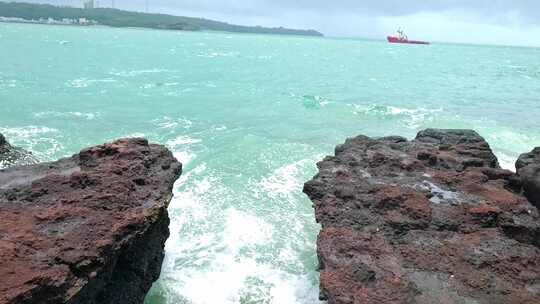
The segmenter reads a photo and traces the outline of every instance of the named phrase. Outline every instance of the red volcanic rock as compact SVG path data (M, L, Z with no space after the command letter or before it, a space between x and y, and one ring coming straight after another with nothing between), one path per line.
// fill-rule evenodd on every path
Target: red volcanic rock
M317 241L321 275L321 298L328 300L328 304L391 304L396 303L440 304L540 304L540 217L537 209L522 194L521 178L510 171L502 170L486 141L472 130L436 130L430 129L419 133L413 142L400 137L374 139L362 136L347 140L345 144L337 147L335 157L328 157L318 164L319 173L305 185L304 192L313 200L317 221L323 226Z
M164 244L169 235L167 206L171 199L173 184L181 173L181 165L166 148L158 145L149 145L145 139L126 139L87 149L71 157L56 162L8 169L0 172L0 303L18 304L79 303L89 304L116 303L142 303L147 292L159 275L164 253Z

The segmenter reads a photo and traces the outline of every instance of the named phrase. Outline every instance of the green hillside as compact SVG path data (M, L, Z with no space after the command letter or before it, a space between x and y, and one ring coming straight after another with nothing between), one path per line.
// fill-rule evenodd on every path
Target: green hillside
M85 18L96 22L100 24L115 27L135 27L159 29L181 30L198 31L202 30L247 33L279 34L294 35L322 36L322 34L313 30L300 30L281 28L269 28L257 26L244 26L236 25L200 18L183 17L163 14L153 14L134 12L108 8L85 9L69 7L60 7L51 5L8 2L0 2L0 17L5 17L20 18L28 20L35 20L51 18L56 20Z

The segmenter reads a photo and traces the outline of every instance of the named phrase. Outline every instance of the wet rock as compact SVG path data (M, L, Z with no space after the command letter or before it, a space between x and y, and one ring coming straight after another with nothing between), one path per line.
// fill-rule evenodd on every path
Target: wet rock
M5 168L12 166L36 164L38 162L36 158L32 155L32 153L23 149L10 145L2 134L0 134L0 169Z
M516 167L518 174L521 178L522 184L523 184L524 194L536 207L540 208L540 147L536 147L533 151L521 155L516 164Z
M89 304L128 303L142 303L147 292L159 275L164 254L164 244L169 234L167 206L172 196L172 185L181 173L181 166L165 147L149 144L145 139L126 139L84 150L74 156L54 162L22 167L15 167L0 171L0 303L18 304L77 303Z
M328 304L423 303L463 303L480 304L503 303L507 304L540 303L540 217L537 209L521 194L522 182L528 183L512 172L501 169L487 142L474 131L429 129L419 133L415 140L409 141L396 137L390 137L375 139L363 136L350 139L336 148L336 156L324 158L318 165L319 173L305 185L304 191L314 203L316 218L322 227L317 243L321 272L321 298L328 300Z

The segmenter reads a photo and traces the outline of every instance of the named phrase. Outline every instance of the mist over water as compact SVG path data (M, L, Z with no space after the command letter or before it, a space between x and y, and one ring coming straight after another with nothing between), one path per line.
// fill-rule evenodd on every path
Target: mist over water
M202 303L317 303L318 279L315 243L319 227L315 222L311 203L301 192L303 183L317 173L315 164L346 138L360 134L379 136L395 134L412 138L419 130L429 127L475 129L489 141L504 167L511 168L518 155L540 145L540 49L435 44L430 46L389 45L380 41L271 36L219 33L198 33L91 27L87 28L32 25L0 24L0 131L13 144L31 150L44 162L70 155L85 147L124 137L143 136L167 146L184 165L184 174L176 184L170 208L171 224L162 276L148 296L147 304Z

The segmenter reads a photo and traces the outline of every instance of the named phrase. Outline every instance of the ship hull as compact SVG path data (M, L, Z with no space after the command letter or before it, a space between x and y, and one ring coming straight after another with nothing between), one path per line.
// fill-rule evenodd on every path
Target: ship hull
M424 41L419 41L404 39L400 39L399 37L389 36L387 38L389 43L408 44L415 44L428 45L431 43Z

